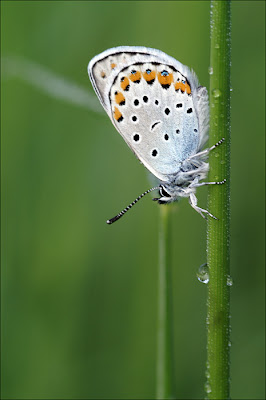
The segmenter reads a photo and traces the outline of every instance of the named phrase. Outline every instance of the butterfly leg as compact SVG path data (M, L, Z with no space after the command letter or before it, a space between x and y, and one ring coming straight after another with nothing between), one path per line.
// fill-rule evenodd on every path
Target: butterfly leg
M189 186L192 187L196 187L196 188L201 186L210 185L220 185L225 183L226 181L226 179L222 180L224 181L214 182L203 182L199 183L197 182L193 184L193 183Z
M225 139L223 138L220 140L215 144L209 148L206 149L193 155L186 160L189 160L193 158L200 157L206 155L208 155L210 151L211 151L217 147L225 141Z
M197 198L194 193L191 193L190 196L190 205L205 219L206 219L206 215L205 217L204 213L217 220L217 218L209 212L208 211L197 206Z

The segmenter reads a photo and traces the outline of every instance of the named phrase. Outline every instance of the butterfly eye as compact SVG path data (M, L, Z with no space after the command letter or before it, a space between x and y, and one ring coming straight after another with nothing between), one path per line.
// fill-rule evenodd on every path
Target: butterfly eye
M171 195L165 190L163 186L160 186L160 187L159 191L161 196L166 197L171 197Z

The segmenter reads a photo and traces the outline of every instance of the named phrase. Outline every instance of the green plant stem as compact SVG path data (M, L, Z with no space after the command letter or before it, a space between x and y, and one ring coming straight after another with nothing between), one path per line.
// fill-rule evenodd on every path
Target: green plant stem
M226 184L209 187L208 204L208 210L219 219L208 219L207 250L207 260L209 272L207 311L207 378L206 390L209 399L228 399L230 395L230 371L229 367L230 345L230 288L228 284L228 279L230 275L230 154L230 74L231 52L231 6L230 1L212 0L211 5L211 39L210 80L210 146L222 138L226 141L211 153L209 160L210 164L209 181L220 181L226 178Z
M170 249L171 245L170 234L170 221L171 205L161 205L159 208L159 263L158 286L158 326L157 361L157 380L156 395L157 399L168 399L172 398L173 392L173 343L172 336L173 332L172 309L172 298L170 258Z

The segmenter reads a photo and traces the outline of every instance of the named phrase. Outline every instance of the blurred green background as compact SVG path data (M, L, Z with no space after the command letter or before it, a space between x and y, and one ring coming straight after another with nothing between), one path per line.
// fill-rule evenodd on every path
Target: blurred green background
M87 75L87 64L92 57L110 47L121 45L141 45L161 49L195 70L202 85L209 86L209 19L210 5L208 1L129 1L106 2L58 1L3 1L1 5L1 43L2 63L1 98L2 166L2 398L7 399L106 399L155 398L157 285L157 245L158 207L148 196L116 224L109 226L104 223L151 185L147 173L119 136L105 114L58 99L25 82L26 76L17 63L19 78L13 78L6 57L17 57L35 63L82 88L98 103ZM231 194L232 216L232 276L234 283L231 289L232 343L231 361L232 399L265 399L264 338L265 319L264 298L264 200L265 40L265 1L232 1L232 171ZM198 267L206 261L206 223L184 200L177 205L173 218L173 257L175 379L178 399L204 399L206 349L206 286L197 280ZM198 189L199 204L206 207L207 189ZM40 83L46 84L44 77L40 76Z

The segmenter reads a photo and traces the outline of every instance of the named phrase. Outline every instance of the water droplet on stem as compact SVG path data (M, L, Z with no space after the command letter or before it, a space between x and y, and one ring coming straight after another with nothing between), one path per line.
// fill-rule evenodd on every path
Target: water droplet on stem
M232 276L231 278L228 274L227 279L227 286L232 286L233 285L233 281Z
M197 275L197 279L202 283L207 284L209 281L209 269L207 263L204 263L199 267Z
M211 387L209 383L207 381L204 386L204 388L207 394L211 393Z
M214 89L212 90L212 94L216 100L218 98L222 95L222 92L218 89Z

